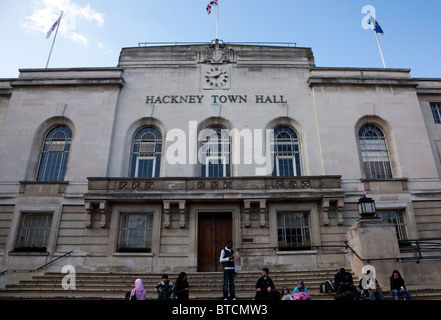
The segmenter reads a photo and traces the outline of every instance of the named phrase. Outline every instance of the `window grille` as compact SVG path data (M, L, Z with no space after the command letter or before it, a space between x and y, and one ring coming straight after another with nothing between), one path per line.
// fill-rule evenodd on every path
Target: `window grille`
M226 129L219 127L212 127L204 130L200 133L200 139L202 140L200 153L201 173L201 177L229 177L231 173L230 164L230 158L231 154L230 149L230 138L229 133Z
M301 176L300 154L299 141L296 132L292 129L285 126L281 126L274 129L274 141L272 142L273 146L274 153L275 165L273 173L273 176L280 176L284 177Z
M378 210L377 212L377 216L381 218L387 222L394 225L395 227L397 238L399 240L405 240L407 239L406 232L406 228L404 220L404 214L403 210Z
M311 234L309 222L309 214L306 212L291 212L287 213L277 213L278 243L279 249L290 249L303 248L310 247L311 241L310 234Z
M59 126L52 129L47 135L44 141L40 157L38 173L37 174L37 181L64 181L67 167L69 154L72 140L72 132L67 126Z
M15 244L15 251L27 250L28 251L46 251L49 237L51 229L52 218L52 214L44 213L22 213L21 219Z
M433 117L436 124L441 124L441 103L432 103L430 104Z
M132 144L131 163L130 176L143 178L160 177L160 170L162 146L162 136L159 130L153 127L145 127L138 131L135 136Z
M121 214L120 221L119 235L118 244L118 251L143 251L150 252L152 243L153 218L153 214Z
M392 172L389 157L389 153L386 139L382 131L377 127L373 125L366 125L360 128L358 137L360 145L363 165L364 172L367 179L392 179Z

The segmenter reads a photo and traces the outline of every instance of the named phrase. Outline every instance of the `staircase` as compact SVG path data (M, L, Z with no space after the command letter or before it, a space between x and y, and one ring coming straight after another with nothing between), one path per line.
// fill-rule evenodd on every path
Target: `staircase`
M112 299L124 299L126 292L132 290L134 286L134 281L138 278L142 278L147 294L146 299L154 300L158 298L154 288L161 279L162 274L158 273L86 273L76 273L76 290L63 290L62 285L62 279L66 274L48 272L42 275L35 276L30 280L23 280L16 284L11 284L0 290L0 299L62 300L71 299L101 300ZM271 276L278 290L285 286L289 286L291 294L299 279L303 280L313 300L333 300L334 294L330 293L319 293L319 286L328 279L333 279L336 270L311 270L309 271L287 271L271 272ZM218 300L222 299L223 274L218 272L214 273L198 272L187 275L190 286L190 300ZM240 272L235 281L237 300L253 300L255 293L254 286L261 273L251 272ZM441 299L441 286L436 288L408 287L414 299ZM169 274L169 278L173 283L177 277L177 274ZM385 290L385 299L391 299L390 294ZM354 283L358 284L358 280L354 278Z

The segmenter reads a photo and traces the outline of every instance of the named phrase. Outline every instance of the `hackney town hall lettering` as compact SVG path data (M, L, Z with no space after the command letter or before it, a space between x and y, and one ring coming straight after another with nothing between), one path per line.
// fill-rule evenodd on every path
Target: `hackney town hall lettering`
M251 97L247 95L212 95L208 98L211 103L243 103L270 104L287 103L283 95L255 95ZM146 104L181 104L185 103L190 104L202 104L206 96L202 95L168 95L158 96L150 95L146 97Z

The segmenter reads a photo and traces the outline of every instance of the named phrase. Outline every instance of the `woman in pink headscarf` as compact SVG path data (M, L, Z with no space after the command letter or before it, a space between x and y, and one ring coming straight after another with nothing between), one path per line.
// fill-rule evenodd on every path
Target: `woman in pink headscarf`
M130 296L130 300L135 299L131 297L136 297L136 300L145 300L146 296L146 290L145 290L141 279L137 278L135 282L135 287L131 292Z

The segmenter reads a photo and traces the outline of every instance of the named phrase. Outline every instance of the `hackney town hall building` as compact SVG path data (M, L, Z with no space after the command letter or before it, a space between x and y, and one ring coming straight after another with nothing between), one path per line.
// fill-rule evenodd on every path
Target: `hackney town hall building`
M87 68L21 69L17 79L0 79L0 271L33 269L68 253L63 261L81 270L104 272L130 271L141 272L220 271L219 254L228 238L233 240L238 270L251 271L267 267L273 270L298 270L349 267L358 275L367 263L389 276L393 268L404 272L408 284L441 281L439 252L426 252L420 248L429 240L439 246L441 237L441 79L411 78L409 69L346 68L316 67L312 49L286 45L230 44L216 41L204 44L148 45L122 49L117 67ZM362 218L366 203L375 209L375 217Z

